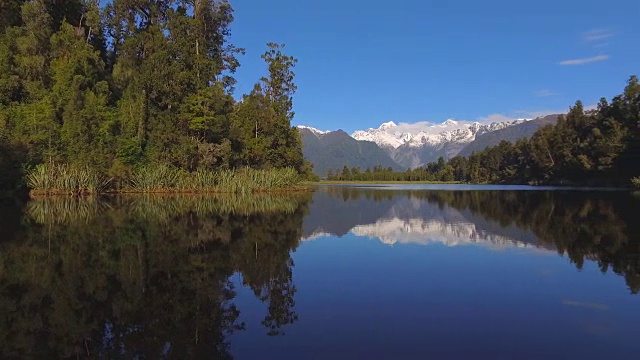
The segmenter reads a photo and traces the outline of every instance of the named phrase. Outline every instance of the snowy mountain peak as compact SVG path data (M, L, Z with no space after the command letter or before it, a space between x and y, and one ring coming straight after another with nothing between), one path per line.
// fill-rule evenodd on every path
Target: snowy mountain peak
M381 124L381 126L377 129L383 130L398 126L397 125L397 124L392 121L391 121Z
M297 125L299 126L295 126L299 129L306 129L317 135L323 135L329 132L330 131L323 131L312 127L301 125Z
M449 119L440 124L425 123L409 124L403 123L399 125L392 122L383 123L379 128L355 131L351 136L357 140L373 141L381 147L397 149L402 146L406 146L419 148L427 146L438 148L443 146L447 143L467 144L474 140L476 136L486 133L505 128L522 122L525 120L519 120L500 122L496 122L489 124L483 124L476 122L458 121Z
M390 245L401 244L412 244L427 245L437 243L450 247L465 245L478 245L496 249L512 247L531 248L531 244L508 237L486 231L474 223L467 222L449 223L441 219L407 218L392 217L381 219L372 224L358 225L351 229L351 233L357 236L379 239L382 243Z

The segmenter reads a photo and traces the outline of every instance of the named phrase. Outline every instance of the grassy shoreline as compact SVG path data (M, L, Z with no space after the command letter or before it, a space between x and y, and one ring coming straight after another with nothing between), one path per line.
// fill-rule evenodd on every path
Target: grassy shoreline
M69 196L84 196L110 194L187 194L222 193L245 194L300 191L305 191L300 174L294 168L288 168L265 170L246 169L213 171L202 170L190 172L177 168L164 165L150 165L136 169L126 178L116 182L92 169L85 167L76 167L63 164L41 164L27 171L25 179L31 197L54 196L58 195Z

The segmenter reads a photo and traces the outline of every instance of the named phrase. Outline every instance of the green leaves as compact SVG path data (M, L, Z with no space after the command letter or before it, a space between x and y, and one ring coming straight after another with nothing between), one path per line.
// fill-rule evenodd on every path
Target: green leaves
M219 143L223 138L228 138L230 129L230 119L234 106L234 101L232 97L224 92L221 86L211 86L201 90L194 94L186 98L180 109L180 116L186 125L191 134L208 142L215 143Z
M292 68L297 60L282 53L283 45L270 44L265 57L270 76L238 105L232 96L235 81L233 74L240 64L236 57L245 52L229 42L233 9L227 0L172 1L112 0L101 9L96 1L74 0L6 0L0 5L2 25L0 29L0 120L6 146L24 148L29 166L47 162L89 167L102 175L114 173L119 182L131 174L131 170L149 162L190 172L202 170L213 171L245 167L267 169L291 167L304 171L300 139L289 123L293 115L291 97L295 91Z

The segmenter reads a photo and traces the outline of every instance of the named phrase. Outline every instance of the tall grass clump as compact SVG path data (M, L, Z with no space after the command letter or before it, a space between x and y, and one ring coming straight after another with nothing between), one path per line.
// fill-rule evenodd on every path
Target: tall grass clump
M134 171L131 176L130 182L133 190L140 192L157 192L169 189L175 189L179 181L181 174L181 170L167 165L148 165L139 168Z
M26 171L26 184L31 191L32 195L55 195L59 194L80 195L96 194L102 192L107 189L110 180L102 176L95 170L88 167L72 166L64 164L40 164Z
M290 168L263 170L257 170L249 168L220 170L221 171L201 170L190 172L168 165L148 165L137 168L126 179L127 186L123 188L115 188L115 184L111 184L109 179L101 176L97 171L87 167L77 167L61 164L40 164L26 171L26 182L33 195L52 195L59 194L82 195L102 193L107 191L141 193L224 193L243 194L295 188L302 180L296 169Z
M244 169L238 170L232 169L216 171L200 170L189 172L165 165L149 165L139 168L133 172L130 182L131 186L130 191L146 193L163 192L171 192L194 193L213 192L243 194L250 194L254 192L291 188L300 183L300 177L296 170L292 168L266 170Z

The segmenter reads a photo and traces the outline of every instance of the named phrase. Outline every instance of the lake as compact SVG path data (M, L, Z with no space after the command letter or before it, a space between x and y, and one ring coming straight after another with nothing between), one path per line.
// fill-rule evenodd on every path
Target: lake
M82 199L55 197L24 202L4 200L0 206L0 358L48 358L155 359L160 358L255 359L467 359L637 359L640 348L640 194L633 192L519 187L396 185L392 186L321 186L313 193L242 196L128 196Z

